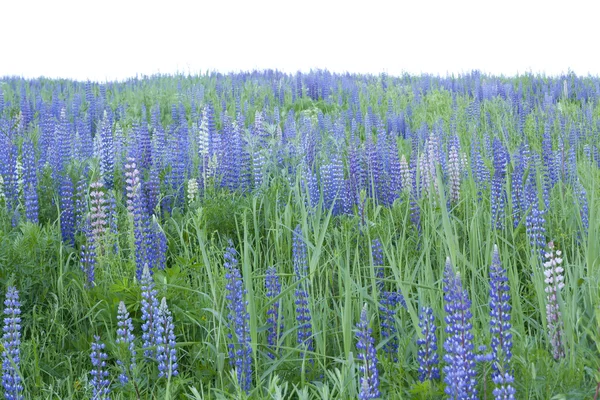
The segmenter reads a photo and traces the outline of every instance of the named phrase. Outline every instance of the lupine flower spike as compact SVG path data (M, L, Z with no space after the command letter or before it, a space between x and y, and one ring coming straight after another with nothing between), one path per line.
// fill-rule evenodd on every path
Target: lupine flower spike
M444 298L446 317L445 316L447 338L444 343L445 354L444 359L446 365L443 369L445 376L444 380L447 385L445 391L450 399L477 399L477 387L475 364L474 347L472 343L473 337L471 332L472 326L470 322L472 315L470 311L471 303L466 292L463 288L460 276L454 270L448 257L446 264L443 281L444 285Z
M142 311L142 319L144 322L142 326L142 338L144 351L144 355L149 358L155 358L156 331L157 327L158 307L157 292L154 286L154 281L147 264L146 263L143 270L141 283L142 299L141 303Z
M361 374L359 399L363 400L370 399L375 399L381 396L379 389L379 376L377 368L378 361L373 337L372 336L372 330L369 326L369 322L366 303L361 311L360 320L356 326L357 330L356 336L358 341L356 346L358 351L358 358L361 362L359 369Z
M93 368L90 373L92 377L92 387L93 393L92 400L101 400L108 399L109 387L108 372L106 368L106 363L107 355L105 352L105 345L100 342L100 336L94 336L94 341L92 344L91 361Z
M134 343L135 337L133 334L133 327L132 320L123 301L121 301L118 306L117 325L118 326L116 343L122 346L124 351L122 352L127 355L117 360L117 364L120 366L121 370L119 377L121 384L126 384L129 380L129 374L132 373L135 367L135 360L136 352Z
M21 330L20 305L18 292L14 286L8 286L6 294L6 298L4 302L5 307L4 312L5 316L4 321L4 333L0 344L3 349L2 354L2 382L4 389L4 397L8 400L18 400L23 399L22 392L23 388L19 371L20 357Z
M552 241L548 243L548 250L545 254L546 263L544 263L545 271L544 270L545 277L547 300L546 308L548 329L553 350L553 357L557 360L565 356L563 340L564 334L564 330L558 300L558 294L564 286L563 268L561 265L563 261L561 257L562 253L560 250L555 250L555 246Z
M429 307L423 307L419 317L419 328L421 328L422 337L417 340L417 344L419 345L418 355L419 367L419 379L422 383L426 380L440 379L439 362L439 357L437 353L437 341L435 319L433 314L433 310Z
M272 349L278 345L279 337L283 331L283 322L280 320L279 315L280 301L276 299L267 311L268 321L267 319L268 329L268 333L267 342ZM268 267L266 273L265 284L267 292L266 294L269 299L274 299L281 294L281 285L275 267ZM270 358L275 358L276 354L274 351L268 353Z
M238 267L237 254L230 240L229 245L224 254L227 284L226 285L227 294L226 296L229 313L227 317L229 330L228 337L229 341L228 345L229 349L230 365L236 369L238 383L242 389L247 392L250 390L252 382L252 351L249 326L249 315L247 311L247 303L244 298L246 292L243 288L243 281Z
M492 357L492 379L495 385L493 393L495 399L514 399L515 390L512 384L514 379L510 365L512 354L512 334L510 333L511 325L511 313L510 298L508 280L506 272L501 263L497 246L495 244L493 252L490 270L490 331L492 338L491 343Z
M173 318L171 313L168 308L165 297L163 297L158 311L157 328L156 335L158 368L159 370L159 377L163 377L178 376L178 368L175 344L176 344L174 330Z

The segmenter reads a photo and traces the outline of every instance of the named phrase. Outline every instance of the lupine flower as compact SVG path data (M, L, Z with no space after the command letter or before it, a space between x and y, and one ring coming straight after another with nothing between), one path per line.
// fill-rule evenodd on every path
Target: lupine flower
M135 362L136 352L134 343L135 337L133 334L133 327L132 320L123 301L121 301L118 306L117 325L118 326L116 343L124 348L125 357L120 357L117 362L121 369L119 377L121 384L126 384L129 380L129 374L132 373L135 368Z
M2 354L2 382L4 390L4 397L8 400L18 400L23 399L22 392L23 388L19 371L20 359L21 329L21 316L19 297L16 287L12 286L7 287L4 312L4 322L3 335L0 344L3 349Z
M92 387L93 393L92 400L101 400L108 399L109 388L108 371L106 368L106 363L107 355L105 352L105 345L100 342L100 336L94 336L94 342L92 343L90 359L93 367L90 373L92 380Z
M506 195L504 186L506 181L506 176L507 154L503 146L498 138L495 138L493 143L494 169L494 173L492 181L490 197L491 207L492 227L499 229L503 228Z
M515 394L515 390L511 384L514 380L510 364L512 356L512 334L510 333L511 325L511 311L508 279L506 271L503 267L499 256L498 247L494 245L490 275L490 332L492 337L491 344L491 348L493 357L492 362L492 379L496 386L493 392L495 399L513 399Z
M144 356L150 358L155 358L156 352L154 348L156 344L158 311L157 291L154 287L154 281L147 264L143 267L143 271L141 280L142 302L141 300L142 321L144 321L142 328L143 333L142 337L144 352Z
M24 170L24 194L25 200L26 218L30 221L36 223L38 222L38 204L37 185L38 183L33 144L29 139L23 143L22 154Z
M402 190L405 192L410 193L412 186L412 175L408 163L404 154L400 158L400 170L402 186Z
M377 367L378 362L374 340L372 336L372 330L369 326L369 319L367 313L366 303L361 311L360 320L356 326L357 348L358 353L357 357L361 364L359 368L361 376L360 383L360 390L359 399L363 400L380 398L381 394L379 390L379 375Z
M423 307L419 316L419 323L418 325L421 330L422 337L417 340L417 345L420 346L418 351L419 373L419 379L422 383L426 380L440 379L439 362L439 357L437 353L437 341L435 319L433 311L430 307Z
M449 177L450 192L449 195L451 203L457 203L460 197L461 175L461 168L459 156L459 149L458 145L453 145L450 150L448 155Z
M163 297L158 312L158 316L156 326L156 356L158 363L159 377L163 377L178 376L178 368L176 351L175 346L176 342L175 339L173 319L172 315L167 306L166 299L167 298Z
M86 239L86 243L81 245L80 258L80 266L83 272L86 276L86 287L90 287L94 286L95 276L96 257L96 253L95 238L88 223L84 230Z
M101 240L106 231L108 225L107 214L107 207L106 205L107 201L103 189L104 185L101 181L97 181L90 184L90 217L92 232L95 238L95 243L100 243Z
M66 175L61 177L60 194L60 209L61 207L60 219L61 233L63 241L72 245L74 244L74 229L75 229L73 197L73 185L70 176Z
M100 168L102 179L108 189L111 189L113 184L114 158L115 153L114 148L114 140L112 132L112 122L108 115L107 111L105 109L99 128L99 134L95 135L95 153L99 156L100 162Z
M191 206L197 198L199 190L198 183L197 179L193 178L192 178L188 180L188 188L187 193L188 201L188 205Z
M140 174L137 168L136 163L134 158L128 156L127 162L124 166L125 170L126 196L126 201L128 213L131 215L134 213L134 200L137 194L140 190Z
M475 357L473 351L474 347L472 343L473 337L471 332L472 326L470 322L472 315L470 311L471 304L466 291L462 286L460 275L456 274L448 257L444 273L444 307L446 314L445 320L447 337L444 343L445 354L444 359L446 365L443 369L445 376L444 380L447 385L444 392L452 399L477 399Z
M252 351L249 327L249 315L247 311L247 303L244 299L246 292L243 288L243 281L238 267L237 254L230 240L229 245L224 254L227 284L226 286L227 294L226 296L229 313L227 317L229 330L228 336L229 342L228 344L230 361L230 365L236 369L238 383L242 389L247 392L250 390L252 383Z
M278 345L280 335L283 331L283 321L279 322L279 316L280 300L272 300L279 296L281 292L281 285L275 267L272 266L266 269L265 286L267 291L266 296L274 302L267 311L267 317L268 331L267 342L272 349ZM275 358L275 353L272 351L268 353L270 358Z
M545 210L540 209L538 197L535 168L529 170L529 178L525 193L525 209L529 209L529 212L526 217L526 231L529 238L532 249L537 248L543 253L543 249L545 244L545 216L544 218Z
M546 287L545 289L547 296L546 310L548 327L550 339L553 350L553 355L556 360L564 357L565 353L563 340L564 334L564 329L558 301L558 294L564 286L563 268L561 265L563 261L561 257L562 253L559 249L555 251L555 246L552 241L548 243L548 251L544 254L546 261L544 263L545 271L544 271Z
M311 321L311 315L309 307L309 296L308 291L306 242L304 242L301 228L298 224L293 233L293 260L295 275L297 286L295 291L296 319L298 323L297 339L298 343L305 349L309 351L313 350L312 326Z

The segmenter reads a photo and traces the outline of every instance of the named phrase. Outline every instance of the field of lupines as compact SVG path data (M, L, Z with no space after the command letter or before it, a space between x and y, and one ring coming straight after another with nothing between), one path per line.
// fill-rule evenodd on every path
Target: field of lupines
M459 77L338 75L321 70L292 75L272 71L194 76L155 76L105 83L7 77L0 80L0 296L4 301L1 349L3 394L5 399L235 399L431 399L589 399L598 397L600 356L600 79L571 74L553 78L529 75L509 79L473 72Z

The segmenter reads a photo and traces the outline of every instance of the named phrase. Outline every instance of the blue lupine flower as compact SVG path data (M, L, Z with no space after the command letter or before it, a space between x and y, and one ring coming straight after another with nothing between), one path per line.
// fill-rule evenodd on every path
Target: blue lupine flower
M435 319L432 308L428 307L423 307L419 316L419 323L418 325L421 330L422 337L417 340L417 343L420 347L418 351L419 371L419 379L422 383L426 380L440 379L439 362L439 357L437 353L437 341Z
M536 248L543 254L543 249L545 246L545 219L544 215L546 210L542 210L539 205L536 176L535 168L532 167L529 172L529 177L525 192L525 203L526 207L529 211L526 217L526 232L530 240L531 249Z
M472 317L470 310L471 303L466 292L462 286L460 275L456 274L448 258L446 262L443 281L444 285L444 307L446 314L445 320L447 337L444 343L445 354L444 359L446 365L443 369L446 386L445 393L452 399L477 399L475 360L473 351L474 347L472 343L473 337L471 330L473 325L469 322Z
M33 144L30 140L26 140L23 144L22 153L24 173L23 179L25 200L26 218L30 221L36 223L38 222L38 200L37 187L38 183L37 174L37 168L35 164L35 157Z
M491 204L491 212L492 222L491 226L497 229L502 229L503 227L506 195L505 191L506 175L507 155L506 151L498 138L495 138L493 143L494 169L494 173L492 181L490 198Z
M271 348L275 348L278 344L280 336L283 331L283 321L279 321L279 316L280 300L273 300L279 296L281 292L281 285L275 267L272 266L266 269L265 286L267 291L266 296L271 299L273 302L267 311L267 317L268 331L267 342ZM270 358L275 358L276 352L272 351L268 353Z
M155 358L156 350L154 347L156 344L157 331L158 308L157 291L154 287L154 281L147 263L143 269L141 280L142 302L141 300L142 321L144 321L142 328L143 333L142 338L144 351L144 355L149 358Z
M297 286L295 291L296 319L298 323L297 341L305 350L312 351L313 347L311 316L310 310L308 306L309 302L307 268L307 253L306 244L303 239L302 230L299 224L293 232L293 260L295 275Z
M372 336L372 330L369 326L369 319L367 313L366 303L361 311L360 320L356 326L357 330L356 335L358 341L356 346L358 351L357 359L361 361L359 369L361 374L359 399L363 400L380 398L381 394L379 390L379 375L377 367L378 362L374 340Z
M238 383L243 390L248 392L252 385L252 351L249 324L249 314L247 311L247 303L244 299L246 292L243 288L243 281L238 267L237 252L233 247L233 243L230 240L229 245L224 254L227 284L226 285L227 294L226 296L229 313L227 317L229 330L228 337L229 341L228 345L230 361L230 365L236 369Z
M21 329L21 316L19 297L16 287L12 286L8 286L4 303L5 306L4 311L5 316L4 321L3 335L0 343L3 349L2 354L2 382L4 390L4 395L7 400L18 400L23 399L22 392L23 388L19 371L20 359Z
M172 315L167 306L166 300L163 296L158 312L156 335L156 356L158 363L159 377L163 377L178 376L178 368L176 351L175 346L176 342L175 339L173 319Z
M512 335L510 332L511 327L510 302L508 279L506 271L503 267L499 256L498 247L494 245L492 259L492 263L490 269L490 318L491 348L493 357L492 364L492 379L496 386L494 393L495 399L509 399L514 398L515 390L512 386L513 378L510 363L512 356Z
M92 387L93 393L92 400L101 400L108 399L109 388L108 371L106 368L106 363L107 355L104 350L105 346L100 340L100 336L94 336L94 342L92 343L90 359L93 367L90 373L92 380Z
M92 233L90 225L88 220L88 224L84 228L85 235L86 239L86 243L81 245L80 258L80 266L83 272L86 276L86 287L90 287L94 286L95 279L96 253L95 238Z
M134 343L135 337L133 333L133 327L132 320L123 301L121 301L118 307L117 322L118 320L117 327L118 325L116 343L123 346L124 348L125 357L121 357L117 360L117 364L120 366L121 370L119 377L121 384L126 384L129 380L129 374L132 373L135 368L135 362L136 352Z
M73 184L69 175L60 176L61 181L60 190L60 223L62 238L64 242L74 246L75 223L74 216L73 191Z

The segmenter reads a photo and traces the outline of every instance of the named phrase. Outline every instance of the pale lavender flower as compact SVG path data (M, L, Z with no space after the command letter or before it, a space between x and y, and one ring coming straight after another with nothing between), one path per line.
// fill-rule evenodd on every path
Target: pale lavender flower
M548 243L548 249L545 255L546 262L544 262L545 271L544 271L546 287L547 300L546 307L547 321L551 344L553 349L553 355L556 360L565 357L564 340L564 328L558 301L559 292L564 286L564 270L561 265L563 261L561 257L562 253L560 250L555 250L555 246L552 241Z

